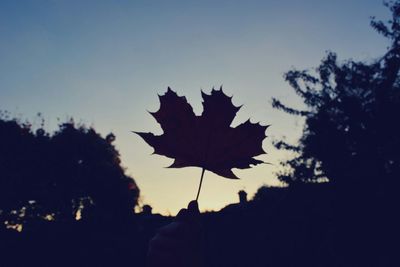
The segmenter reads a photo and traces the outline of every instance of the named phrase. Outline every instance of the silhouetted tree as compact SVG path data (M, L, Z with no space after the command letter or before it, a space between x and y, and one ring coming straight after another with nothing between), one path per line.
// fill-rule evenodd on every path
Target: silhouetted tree
M293 70L286 73L285 78L303 101L305 109L299 110L287 106L277 99L273 99L273 107L284 111L289 114L304 117L305 123L302 136L297 146L281 142L275 144L277 148L294 151L298 155L283 163L285 170L278 174L279 179L291 185L293 194L304 192L295 198L302 201L293 202L294 206L302 206L300 217L304 217L304 223L311 229L320 227L321 219L317 215L325 209L329 210L329 220L324 220L329 236L330 250L335 261L334 266L393 266L396 253L392 245L397 241L393 234L397 232L396 217L399 202L398 189L400 174L400 127L398 120L400 113L400 1L386 3L392 13L392 18L386 23L372 19L371 25L377 31L390 40L390 46L384 56L369 62L361 62L350 60L339 63L336 55L330 51L314 71L305 71ZM329 181L328 190L317 198L315 192L304 189L305 184ZM288 206L294 213L297 209ZM315 210L319 213L309 213Z
M119 154L113 144L115 137L112 133L105 138L101 137L94 129L83 126L77 127L72 120L60 125L58 130L53 134L48 133L41 127L34 132L30 123L22 123L15 119L7 119L4 115L0 120L0 214L1 224L22 224L36 220L75 220L78 212L81 219L90 213L113 220L132 214L140 191L132 178L126 175L119 158Z
M387 5L392 12L392 19L386 24L381 21L371 20L372 27L391 41L391 45L384 56L371 62L360 62L349 60L343 63L338 62L336 54L329 52L315 71L305 71L293 70L286 73L285 78L300 97L305 105L306 110L298 110L287 106L277 99L273 98L273 106L290 114L305 117L305 123L303 134L298 145L293 146L284 142L277 142L276 146L280 149L286 149L296 152L298 156L284 163L286 170L278 175L280 179L288 183L321 181L328 180L335 183L354 184L376 183L389 184L396 182L400 176L400 127L397 121L400 114L400 83L398 74L400 66L400 3L397 1Z
M119 154L113 145L115 138L114 134L109 134L106 138L102 138L94 129L83 127L76 127L72 121L61 125L59 131L53 135L51 141L54 156L53 161L53 166L55 166L55 175L56 179L53 185L53 190L54 194L51 198L52 202L57 199L56 205L58 210L58 216L75 217L76 209L84 209L88 205L94 205L96 209L109 216L115 220L121 215L131 212L136 204L138 195L138 189L132 179L124 174L124 170L120 164ZM91 201L81 201L85 198L89 198ZM70 204L72 199L74 205Z

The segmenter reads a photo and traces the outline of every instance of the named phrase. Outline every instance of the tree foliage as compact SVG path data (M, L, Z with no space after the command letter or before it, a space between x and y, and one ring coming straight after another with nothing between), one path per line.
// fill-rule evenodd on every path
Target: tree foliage
M305 110L298 110L287 106L278 99L273 99L273 107L292 115L302 116L305 120L303 134L299 141L298 145L293 146L284 142L276 142L276 147L280 149L286 149L296 152L297 156L283 163L286 168L279 175L280 179L288 183L321 181L325 179L335 183L374 183L378 180L383 183L394 183L400 176L400 127L398 121L400 113L400 82L399 78L400 58L400 2L396 1L386 4L392 12L392 18L386 23L372 19L371 26L377 31L389 39L391 44L384 56L370 62L362 62L351 60L339 62L335 53L329 52L318 67L314 71L302 70L291 70L285 74L285 79L305 104Z
M36 220L75 220L78 212L82 219L89 216L89 210L95 210L96 215L102 213L115 219L131 212L137 202L139 191L133 179L126 175L120 163L119 154L113 144L115 137L112 133L103 138L93 129L83 125L77 126L72 120L59 125L59 129L53 135L47 132L41 127L35 131L29 123L22 123L15 119L10 119L3 116L0 121L0 221L9 225L22 224Z

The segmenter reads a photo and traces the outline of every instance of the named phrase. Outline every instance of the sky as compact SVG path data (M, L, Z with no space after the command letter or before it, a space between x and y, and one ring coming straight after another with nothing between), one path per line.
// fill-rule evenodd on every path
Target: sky
M261 185L280 185L274 175L280 169L279 162L290 156L272 148L272 140L296 141L302 130L302 120L271 108L271 98L276 97L293 107L302 107L301 103L283 77L284 73L294 68L311 70L319 64L328 50L336 52L340 60L373 60L385 52L389 43L369 26L370 16L385 20L391 15L380 0L306 0L302 1L292 0L239 1L231 0L207 1L151 1L117 0L113 1L67 0L33 0L29 1L1 0L0 5L0 110L8 110L13 116L39 123L36 114L40 112L46 121L45 127L50 131L56 129L58 123L72 117L77 121L93 127L104 136L111 131L116 135L116 145L127 173L134 178L141 190L141 203L151 205L154 212L173 215L195 197L201 172L201 168L166 169L174 160L151 154L153 149L131 131L162 133L161 128L147 111L156 111L159 107L158 94L163 94L168 86L187 98L197 114L202 114L201 89L207 92L222 85L226 94L233 97L234 105L243 105L232 126L248 120L270 125L263 146L268 153L257 158L270 163L245 170L234 170L241 180L231 180L206 172L199 202L201 210L218 210L230 203L238 202L238 190L246 190L250 199Z

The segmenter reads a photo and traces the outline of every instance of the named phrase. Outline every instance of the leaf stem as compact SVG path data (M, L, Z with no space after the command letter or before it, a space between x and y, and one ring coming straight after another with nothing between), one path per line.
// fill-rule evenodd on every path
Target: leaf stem
M198 200L201 189L204 175L205 171L205 168L202 168L201 179L200 177L200 182L196 198L196 203Z

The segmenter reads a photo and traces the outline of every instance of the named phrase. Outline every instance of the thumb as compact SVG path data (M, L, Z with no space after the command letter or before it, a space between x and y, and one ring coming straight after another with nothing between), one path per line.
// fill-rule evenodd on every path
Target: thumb
M187 209L190 213L195 214L200 214L199 208L198 206L198 202L196 200L193 200L188 204L188 208Z
M197 201L193 200L188 205L187 209L181 209L177 215L176 218L177 221L186 222L190 222L197 221L200 215L200 211L199 210Z
M189 203L187 208L188 220L190 222L198 222L200 218L200 213L197 201L194 200Z

